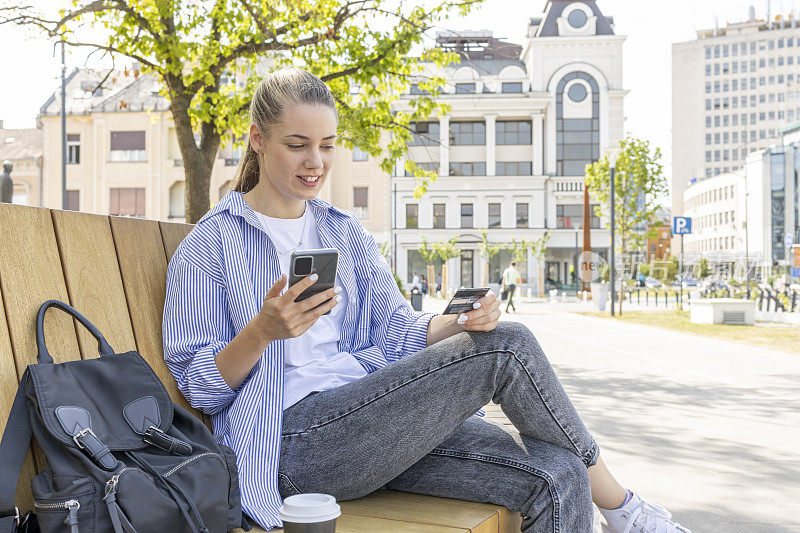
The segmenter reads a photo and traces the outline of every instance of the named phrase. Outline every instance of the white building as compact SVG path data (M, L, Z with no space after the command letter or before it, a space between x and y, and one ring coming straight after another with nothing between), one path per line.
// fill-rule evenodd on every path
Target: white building
M747 160L747 170L748 220L748 235L751 249L761 253L762 260L760 266L767 268L787 264L787 259L790 255L785 245L786 234L792 235L796 244L800 238L800 187L798 187L798 172L800 168L800 122L796 122L781 129L785 135L782 144L753 154Z
M747 250L745 227L746 212L745 207L746 196L745 179L743 169L725 173L691 184L683 193L684 216L692 217L692 233L684 236L684 245L685 261L689 265L698 263L700 258L704 257L717 266L724 264L732 271L736 264L743 264ZM753 252L751 259L756 258Z
M711 262L735 264L761 268L766 273L776 266L783 266L790 255L785 244L786 234L792 235L796 244L800 239L800 187L797 182L800 169L800 121L781 128L782 144L750 154L744 167L690 185L683 193L683 202L686 216L693 217L693 234L685 236L685 249L690 258L706 257Z
M677 216L684 215L683 194L692 180L712 177L742 167L747 154L779 142L780 126L800 118L800 20L780 16L773 20L757 20L752 7L749 21L698 31L696 40L673 44L672 57L673 102L672 133L673 156L672 163L672 213Z
M394 217L394 246L398 276L409 283L413 272L426 272L418 250L423 234L428 241L444 241L456 236L460 255L448 262L449 287L482 285L485 260L479 253L480 230L487 228L489 243L509 243L514 239L534 240L549 232L547 260L536 266L529 260L518 266L526 282L533 282L542 271L552 281L573 287L576 250L582 246L582 214L584 167L600 158L603 150L623 138L623 127L622 48L625 37L614 35L612 19L603 15L595 2L548 1L543 17L530 19L528 41L521 47L497 40L488 31L438 35L438 45L458 52L463 60L441 73L449 82L441 98L452 107L448 115L413 125L417 132L408 157L430 169L438 169L439 177L420 200L414 197L415 179L398 172L392 178ZM609 233L603 221L592 216L592 248L605 256L609 245ZM489 282L496 283L510 259L508 251L494 256L489 265Z

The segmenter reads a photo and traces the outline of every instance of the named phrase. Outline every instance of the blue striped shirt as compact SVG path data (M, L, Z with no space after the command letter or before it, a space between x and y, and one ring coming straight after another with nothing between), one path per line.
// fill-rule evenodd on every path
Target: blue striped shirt
M233 391L221 377L215 363L215 357L259 312L267 291L281 274L275 248L241 193L232 191L201 219L179 246L169 264L163 323L164 357L182 392L193 407L210 414L215 440L234 449L237 455L243 510L266 529L283 526L277 512L282 502L277 487L277 476L282 418L284 368L284 341L272 342L238 389ZM434 314L414 312L399 290L388 264L371 236L353 213L341 210L317 198L308 202L319 229L322 245L340 250L338 273L350 299L344 319L338 349L351 354L369 373L426 347L428 325Z

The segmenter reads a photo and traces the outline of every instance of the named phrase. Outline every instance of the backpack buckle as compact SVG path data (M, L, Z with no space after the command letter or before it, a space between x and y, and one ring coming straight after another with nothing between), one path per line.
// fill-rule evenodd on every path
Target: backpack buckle
M98 440L96 436L92 431L91 427L87 427L82 429L77 433L72 436L73 441L75 442L79 449L85 449L85 445L84 445L77 439L83 438L87 435L91 436Z

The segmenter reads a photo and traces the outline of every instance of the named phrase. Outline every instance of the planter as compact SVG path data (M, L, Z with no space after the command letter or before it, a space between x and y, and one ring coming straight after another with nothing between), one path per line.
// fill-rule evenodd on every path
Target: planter
M596 308L600 311L605 311L607 299L608 299L609 285L608 283L591 283L591 289L592 299L595 304Z

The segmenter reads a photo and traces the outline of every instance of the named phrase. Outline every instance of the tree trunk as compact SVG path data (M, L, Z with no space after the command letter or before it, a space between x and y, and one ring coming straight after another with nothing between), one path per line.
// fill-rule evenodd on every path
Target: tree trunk
M213 124L205 123L201 124L201 142L199 148L196 144L188 111L190 102L190 97L183 95L172 94L171 109L176 130L177 137L183 160L186 187L185 206L185 218L187 223L194 224L210 209L210 183L213 166L220 143L220 136L214 129Z

